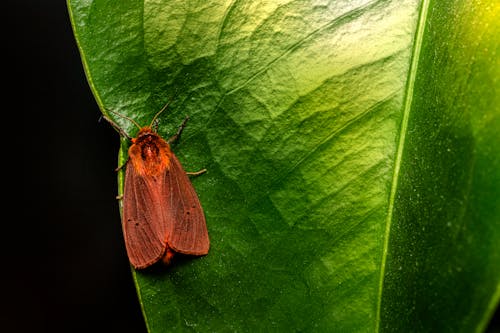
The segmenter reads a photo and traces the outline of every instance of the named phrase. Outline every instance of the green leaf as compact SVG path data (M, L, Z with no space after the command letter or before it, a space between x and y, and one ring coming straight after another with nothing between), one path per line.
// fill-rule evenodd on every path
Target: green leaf
M172 135L186 114L192 117L175 152L188 172L207 167L208 173L192 180L205 210L212 250L206 257L178 260L173 266L133 272L149 331L336 331L347 332L408 331L467 332L484 330L500 299L500 159L499 42L498 5L485 5L479 0L438 2L409 0L403 1L148 1L68 0L68 7L88 80L101 110L133 136L137 130L134 125L108 111L113 110L146 125L169 100L168 110L160 116L160 135ZM128 142L122 140L121 161L125 161Z

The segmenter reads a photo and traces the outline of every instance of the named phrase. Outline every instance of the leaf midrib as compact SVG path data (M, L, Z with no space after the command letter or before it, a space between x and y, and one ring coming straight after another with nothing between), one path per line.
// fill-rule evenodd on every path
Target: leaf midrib
M390 237L390 232L393 218L394 204L398 187L399 176L404 148L410 112L413 98L414 86L417 73L419 58L421 51L430 0L423 0L419 13L418 23L413 44L413 49L406 87L406 91L404 99L403 117L401 123L401 128L398 145L395 158L393 175L387 215L385 233L379 280L379 286L377 304L376 323L375 330L377 333L380 331L382 298L386 264Z

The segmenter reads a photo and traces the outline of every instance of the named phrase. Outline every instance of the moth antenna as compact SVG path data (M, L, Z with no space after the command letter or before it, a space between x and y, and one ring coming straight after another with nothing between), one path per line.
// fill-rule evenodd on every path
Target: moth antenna
M107 110L114 114L124 119L128 120L134 124L140 131L141 127L135 120L131 118L121 114L117 112L112 110Z
M125 132L121 127L108 117L107 116L103 114L100 119L104 119L110 123L115 130L117 130L120 134L121 135L129 139L129 140L133 138Z
M164 111L165 111L170 103L171 103L172 99L170 99L162 108L159 112L156 113L151 122L149 126L150 127L152 127L155 122L156 121L158 116Z

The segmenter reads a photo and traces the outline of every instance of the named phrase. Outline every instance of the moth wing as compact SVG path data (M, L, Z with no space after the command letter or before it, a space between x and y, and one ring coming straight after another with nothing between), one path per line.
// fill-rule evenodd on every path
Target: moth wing
M166 174L166 189L165 197L167 202L166 209L170 210L174 219L171 223L167 223L169 228L167 237L168 241L168 246L176 252L193 255L204 255L208 253L209 247L209 240L204 213L197 195L187 175L176 156L172 153L170 159L170 169Z
M166 250L166 236L168 228L168 222L172 220L163 216L164 212L161 208L163 199L161 195L163 186L161 177L144 175L139 175L135 170L132 163L128 163L125 176L122 225L128 256L131 263L135 268L144 268L153 264L162 258Z

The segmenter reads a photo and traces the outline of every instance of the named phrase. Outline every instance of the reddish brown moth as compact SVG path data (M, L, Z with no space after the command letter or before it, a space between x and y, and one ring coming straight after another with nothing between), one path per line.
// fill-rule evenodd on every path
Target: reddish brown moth
M209 240L204 213L197 195L186 173L175 155L170 148L169 143L178 139L188 119L186 118L175 135L168 141L164 140L153 128L153 124L158 115L165 110L166 106L156 114L149 126L141 127L132 119L113 112L135 124L139 129L137 136L133 139L121 128L109 118L105 117L121 134L131 139L132 143L128 150L128 158L126 165L123 197L122 226L127 252L130 262L135 269L142 269L148 267L159 261L169 265L176 252L184 254L199 256L207 254L209 249Z

